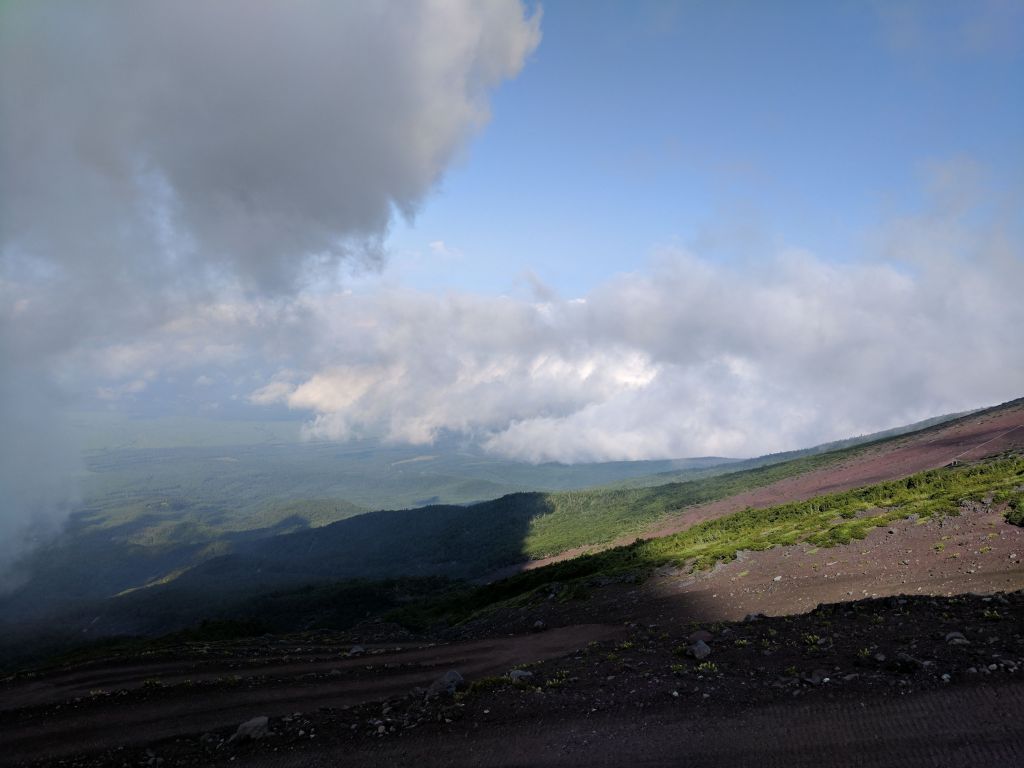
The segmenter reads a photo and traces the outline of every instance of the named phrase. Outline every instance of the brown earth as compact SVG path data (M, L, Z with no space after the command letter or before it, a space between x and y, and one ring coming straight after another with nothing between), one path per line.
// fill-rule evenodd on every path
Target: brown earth
M716 501L685 508L640 533L643 538L657 538L682 531L697 523L724 516L749 507L760 508L878 483L945 466L955 461L974 461L1011 451L1024 452L1024 400L1015 402L870 447L840 463L820 468ZM507 568L487 579L501 578L603 549L630 544L638 535L631 534L604 545L583 546Z
M348 657L350 639L323 632L304 637L207 645L161 655L79 665L7 681L0 695L1 765L158 765L268 765L622 765L719 764L816 765L826 757L834 765L1011 765L1024 758L1024 724L1018 716L1024 695L1024 593L1024 530L1007 524L998 508L976 503L956 517L876 529L864 540L828 549L793 547L751 553L701 576L666 570L642 584L615 584L596 589L587 600L545 600L491 616L466 628L467 640L431 645L410 643L367 646L361 656ZM461 700L423 700L423 688L450 667L483 684ZM268 715L274 735L257 744L227 743L236 725L256 715ZM678 654L695 627L708 629L712 669ZM535 677L526 686L493 677L525 663ZM951 631L964 633L967 645L950 646L944 637ZM754 612L778 615L745 623L741 618ZM530 632L538 619L551 629ZM820 601L840 603L809 612ZM899 654L915 660L905 670Z
M594 586L587 599L563 600L557 589L449 632L445 642L409 641L407 635L369 627L363 653L349 657L350 646L362 637L330 632L186 646L76 663L0 682L0 765L169 766L701 765L997 766L1024 765L1024 567L1024 530L1007 524L998 505L971 503L957 517L896 523L846 545L820 550L804 545L748 554L701 575L666 568L646 581ZM1018 405L874 448L840 465L794 477L737 497L688 510L672 523L681 526L739 509L863 485L933 467L1024 448L1024 408ZM425 699L423 688L447 669L458 669L473 686L458 696ZM257 715L269 716L270 734L257 742L229 741L238 724ZM704 629L711 653L703 662L687 655L691 632ZM533 677L515 684L503 675L524 663Z
M350 658L348 644L341 648L294 644L286 657L273 652L261 659L261 650L243 646L225 658L145 662L89 664L10 682L0 691L0 717L6 750L0 754L0 766L13 756L20 762L109 748L113 745L140 745L179 734L223 728L250 717L254 706L269 716L282 716L302 708L343 707L405 694L416 686L427 686L448 668L456 668L469 678L505 673L517 664L564 655L589 642L613 639L625 633L621 626L575 625L548 632L512 638L497 638L453 644L402 648L365 646L365 652Z

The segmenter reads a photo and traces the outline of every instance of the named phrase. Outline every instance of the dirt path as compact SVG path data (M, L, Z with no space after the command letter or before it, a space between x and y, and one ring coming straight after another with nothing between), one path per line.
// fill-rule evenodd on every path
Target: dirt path
M1024 764L1024 721L1018 715L1024 705L1024 682L925 692L912 695L873 699L868 703L854 699L828 702L771 704L738 711L715 709L682 718L677 709L669 706L627 718L620 716L539 718L504 725L481 732L471 728L392 741L359 752L310 751L284 756L263 755L240 764L270 768L356 766L479 766L483 767L574 766L748 766L788 768L831 766L906 768L974 768L979 765L1008 766Z
M8 686L0 695L0 730L4 747L0 754L0 765L17 765L27 761L102 750L122 745L142 744L183 734L193 734L233 725L257 715L277 716L325 707L337 708L404 695L417 686L426 687L447 669L456 669L468 679L506 673L512 666L563 656L593 641L611 640L623 635L622 627L588 624L560 628L542 633L397 651L379 655L310 663L308 659L251 668L225 662L198 670L194 662L141 664L84 671L73 670ZM108 695L89 695L89 686L101 680ZM179 685L187 679L196 683L219 680L222 684L207 686ZM143 688L144 681L157 678L167 687Z

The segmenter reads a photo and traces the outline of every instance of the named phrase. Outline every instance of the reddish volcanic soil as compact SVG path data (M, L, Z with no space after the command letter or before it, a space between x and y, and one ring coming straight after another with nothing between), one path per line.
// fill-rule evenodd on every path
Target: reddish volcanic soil
M558 586L439 635L409 643L408 633L381 623L346 634L326 631L126 652L0 680L0 765L137 766L714 766L1024 766L1024 529L1007 524L1000 504L963 503L959 516L923 521L907 519L846 545L823 549L802 545L740 555L735 561L697 575L666 567L641 584L630 576L590 587L586 599L566 599ZM658 530L663 533L750 505L766 505L885 480L958 461L1024 449L1024 403L872 448L850 460L723 501L688 510ZM424 689L450 668L466 677L458 694L426 695ZM267 715L269 731L258 740L231 740L240 722ZM525 672L515 681L508 674L516 665Z
M842 462L781 480L771 484L709 503L689 507L661 521L642 533L643 538L656 538L684 530L699 522L723 516L749 507L760 508L900 478L914 473L947 465L954 461L975 461L1009 451L1024 452L1024 400L1009 404L871 447ZM637 537L634 533L606 545L581 547L504 570L499 575L503 577L606 548L628 544Z
M770 485L691 509L654 528L645 536L658 537L686 529L696 522L722 516L748 507L763 507L873 484L944 466L954 461L974 461L1006 452L1024 450L1024 402L1007 409L958 420L951 424L874 447L842 463L781 480Z
M349 658L349 645L319 645L298 641L289 648L240 648L223 658L205 659L201 656L172 661L134 659L130 664L85 665L6 685L0 692L0 720L6 752L0 754L0 766L14 754L19 762L119 745L142 744L184 732L203 732L230 725L250 717L254 705L266 715L279 716L310 707L343 707L405 694L416 686L426 686L452 666L471 678L503 673L516 664L562 656L589 642L610 640L624 635L623 627L578 625L518 638L499 638L454 644L399 648L366 646L365 653ZM142 692L145 706L137 706L137 695Z
M466 640L438 644L388 643L348 657L350 638L334 633L206 645L71 667L7 681L0 693L1 765L368 766L479 765L720 765L724 759L740 765L958 766L1024 764L1024 723L1017 714L1024 703L1024 597L1024 530L1005 523L1000 509L977 503L953 518L876 529L864 540L829 549L791 547L750 554L698 576L665 570L643 584L621 583L594 588L589 600L545 600L491 615L461 630ZM452 667L481 685L462 698L424 699L423 687ZM227 742L238 724L257 715L269 715L271 734L259 742ZM696 628L707 630L708 667L684 653ZM495 677L525 663L532 676L522 684ZM752 612L776 615L743 621ZM537 620L550 628L532 633Z

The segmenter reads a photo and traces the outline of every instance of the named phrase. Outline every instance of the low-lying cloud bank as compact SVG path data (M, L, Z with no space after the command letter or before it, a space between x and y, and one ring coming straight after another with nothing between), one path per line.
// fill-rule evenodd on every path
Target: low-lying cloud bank
M426 443L447 430L470 435L493 452L530 461L586 461L714 455L751 455L793 448L880 429L943 412L990 404L1024 394L1024 346L1018 342L1024 311L1018 290L1024 283L1024 264L1016 254L994 254L916 264L828 264L806 253L789 252L755 266L712 263L683 252L664 253L649 273L617 276L583 299L539 303L465 295L437 296L394 290L364 296L338 295L309 304L308 351L250 396L258 404L279 402L315 413L309 434L338 440L371 432L401 442Z
M77 367L105 373L107 386L136 385L135 401L145 401L147 382L173 375L179 381L203 379L198 391L243 399L257 407L284 406L309 415L309 436L341 440L369 435L421 445L453 432L499 455L526 460L572 462L716 455L742 456L791 449L882 429L942 413L989 405L1024 395L1024 349L1018 331L1024 324L1024 263L1011 230L994 220L982 227L966 212L900 220L885 232L877 260L835 264L800 250L784 250L755 263L722 263L680 250L661 251L646 271L613 277L583 298L564 299L544 291L541 300L454 293L440 295L397 287L387 280L358 292L308 294L292 301L222 303L169 323L142 343L89 350Z

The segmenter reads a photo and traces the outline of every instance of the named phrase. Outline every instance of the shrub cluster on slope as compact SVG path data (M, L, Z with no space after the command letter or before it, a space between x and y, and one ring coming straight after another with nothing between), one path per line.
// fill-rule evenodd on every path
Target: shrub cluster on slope
M700 523L683 532L656 539L638 540L632 544L557 563L429 604L408 607L394 617L411 625L424 625L441 619L455 623L498 604L529 599L533 592L555 582L572 585L563 594L576 595L585 582L598 577L614 577L630 570L646 573L665 564L702 570L735 558L739 551L754 551L806 542L825 548L863 538L874 528L914 516L919 519L958 514L962 501L988 501L1011 504L1008 520L1018 519L1022 507L1020 487L1024 480L1024 457L1016 456L968 466L931 470L893 481L762 509L748 509L720 518Z

